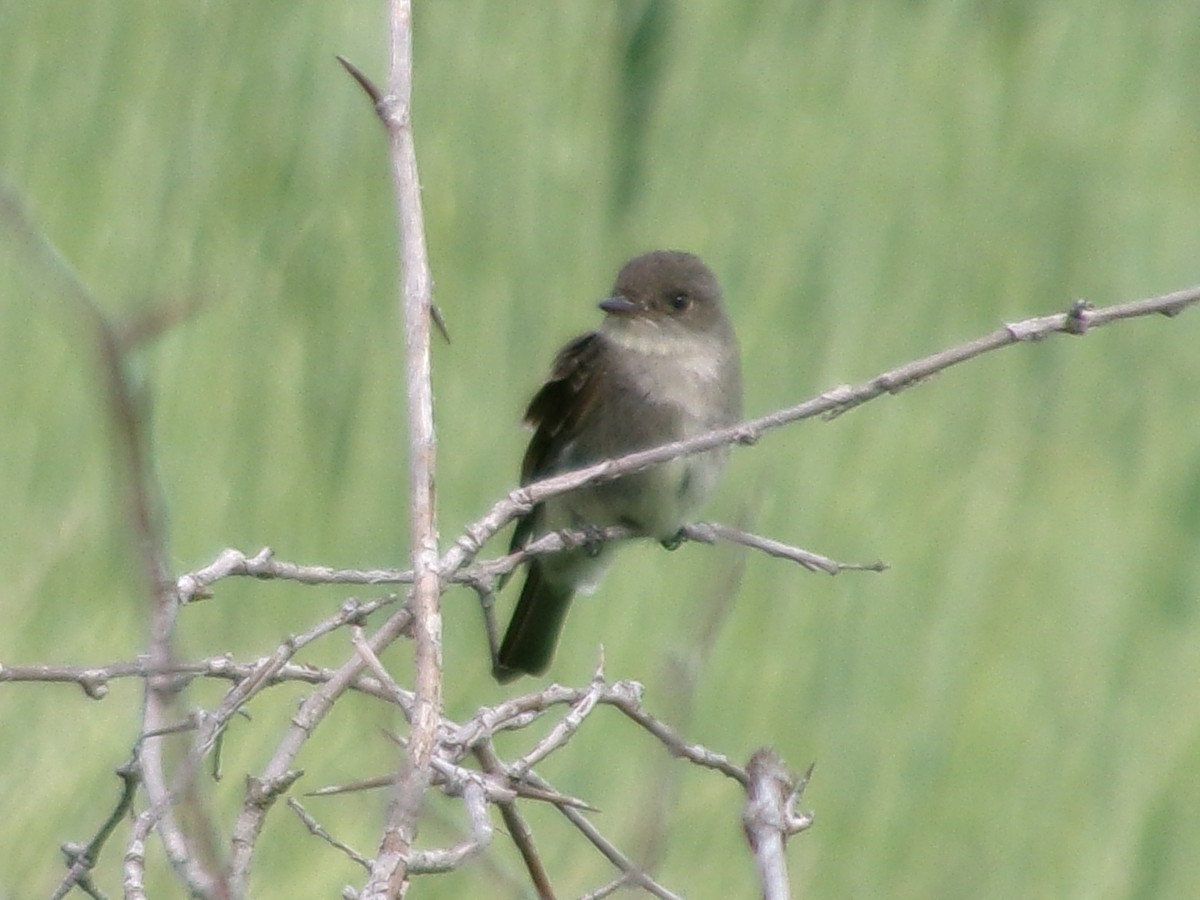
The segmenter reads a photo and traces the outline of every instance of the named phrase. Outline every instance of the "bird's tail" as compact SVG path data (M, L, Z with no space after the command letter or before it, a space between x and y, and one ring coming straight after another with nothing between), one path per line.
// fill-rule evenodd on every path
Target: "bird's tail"
M501 644L492 673L499 683L506 683L523 674L540 675L546 671L553 657L556 645L574 593L572 589L551 584L545 578L542 564L535 559L529 566L525 582L511 620Z

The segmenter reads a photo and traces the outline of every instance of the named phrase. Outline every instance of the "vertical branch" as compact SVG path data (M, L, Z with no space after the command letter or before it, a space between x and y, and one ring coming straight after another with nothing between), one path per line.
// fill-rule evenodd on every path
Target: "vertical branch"
M15 238L23 252L23 261L38 275L47 278L66 307L83 322L89 338L96 344L100 373L99 389L105 402L114 440L114 456L122 474L120 485L127 524L134 540L140 574L149 604L149 665L155 671L168 671L174 663L174 631L179 599L167 565L167 538L160 509L162 496L153 468L145 406L129 370L129 357L139 344L178 319L181 314L157 310L132 321L121 323L110 321L83 280L37 226L17 191L5 182L0 182L0 237ZM172 865L196 897L220 896L223 888L213 866L199 855L196 843L180 824L171 807L176 801L168 786L166 747L170 722L178 707L179 683L169 675L147 677L142 716L142 734L155 735L144 740L140 756L141 776L154 813L152 817ZM201 821L196 828L205 829L208 823ZM197 818L204 819L197 806Z
M430 325L433 307L411 117L412 51L412 0L391 0L391 62L387 94L376 105L388 133L401 248L403 317L406 354L406 390L409 433L410 539L412 544L414 629L416 666L415 705L410 737L377 857L362 897L402 897L408 881L407 862L417 830L420 807L431 778L431 761L441 710L442 665L437 542L434 493L435 439L433 423L430 350Z
M811 813L798 813L794 807L807 785L812 769L798 779L793 777L773 749L763 748L753 754L746 769L750 782L746 785L747 799L743 812L743 828L757 865L764 900L790 900L791 894L784 850L787 838L810 827L813 820Z

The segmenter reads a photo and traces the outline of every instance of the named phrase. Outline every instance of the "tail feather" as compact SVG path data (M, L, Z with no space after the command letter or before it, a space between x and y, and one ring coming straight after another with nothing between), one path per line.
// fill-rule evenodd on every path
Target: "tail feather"
M536 560L529 565L525 582L511 620L501 644L492 673L499 683L506 683L523 674L542 675L549 666L574 593L571 589L551 584L545 579L542 564Z

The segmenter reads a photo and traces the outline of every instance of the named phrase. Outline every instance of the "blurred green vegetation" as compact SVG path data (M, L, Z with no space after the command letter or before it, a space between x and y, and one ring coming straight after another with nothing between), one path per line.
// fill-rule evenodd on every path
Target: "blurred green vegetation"
M1098 2L725 3L512 5L478 2L417 4L416 130L436 290L455 341L435 348L441 534L448 539L512 484L524 440L518 415L561 342L598 321L594 306L623 258L660 245L696 250L721 274L744 345L748 411L760 413L1083 296L1102 304L1188 287L1200 280L1200 22L1190 4ZM818 577L755 555L700 679L687 733L740 759L771 743L797 769L817 761L805 806L817 810L816 827L789 847L795 888L804 897L1161 897L1189 895L1200 880L1200 554L1200 316L1194 312L997 353L826 424L804 423L738 452L710 514L846 559L887 559L888 574ZM225 545L337 566L400 564L406 557L404 447L394 235L384 141L364 97L333 61L339 52L382 78L386 45L381 4L21 4L0 2L0 167L113 317L194 297L205 309L140 354L178 572L204 564ZM11 246L0 261L0 662L101 662L142 652L146 622L90 340L52 289ZM61 874L59 842L87 839L109 811L138 722L138 685L126 683L99 704L66 687L0 685L0 897L45 896ZM616 716L603 712L542 770L563 789L600 804L599 826L622 847L646 848L664 776L678 779L660 878L696 898L754 896L754 869L741 844L737 785L676 763ZM604 643L610 675L644 681L651 711L679 722L668 662L690 649L729 552L630 548L595 598L576 607L552 676L582 682ZM181 616L185 654L261 654L339 604L343 591L231 582ZM279 807L261 841L255 897L330 896L362 875ZM397 722L377 705L357 699L338 711L301 755L305 789L388 770L393 753L377 729ZM460 719L505 694L490 681L474 597L446 595L447 713ZM300 690L281 689L262 697L226 740L226 780L210 792L222 823L237 809L243 772L261 767ZM529 813L562 896L582 893L609 877L607 865L550 812ZM419 885L420 896L501 896L520 863L501 835L483 863ZM382 795L310 802L329 829L368 854L384 810ZM436 801L423 841L448 840L458 809ZM112 845L97 878L115 891L121 848ZM329 663L348 651L336 641L306 657ZM180 895L157 864L154 895ZM387 658L405 672L405 647Z

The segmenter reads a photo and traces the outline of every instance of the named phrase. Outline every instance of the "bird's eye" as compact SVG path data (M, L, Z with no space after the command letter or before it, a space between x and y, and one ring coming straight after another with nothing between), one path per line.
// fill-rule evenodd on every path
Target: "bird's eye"
M687 293L681 292L672 295L669 301L671 307L674 311L681 312L687 309L691 303L691 298Z

